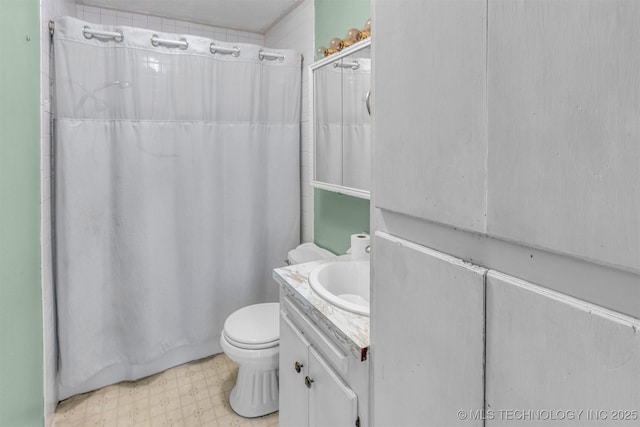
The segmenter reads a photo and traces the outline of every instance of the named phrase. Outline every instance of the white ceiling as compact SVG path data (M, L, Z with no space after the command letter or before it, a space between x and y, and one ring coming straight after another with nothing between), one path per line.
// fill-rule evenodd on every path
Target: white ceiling
M159 16L188 21L197 23L223 27L252 32L263 33L282 17L299 4L303 0L77 0L78 4L88 5Z

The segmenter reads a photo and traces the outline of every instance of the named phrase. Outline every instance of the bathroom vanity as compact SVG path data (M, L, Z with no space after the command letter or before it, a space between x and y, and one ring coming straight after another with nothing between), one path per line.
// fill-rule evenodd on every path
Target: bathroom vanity
M280 365L279 369L280 405L280 426L314 426L319 425L368 426L369 326L369 317L344 311L324 300L311 289L308 278L311 272L319 266L337 260L348 262L348 255L333 260L313 262L275 269L273 277L280 286Z

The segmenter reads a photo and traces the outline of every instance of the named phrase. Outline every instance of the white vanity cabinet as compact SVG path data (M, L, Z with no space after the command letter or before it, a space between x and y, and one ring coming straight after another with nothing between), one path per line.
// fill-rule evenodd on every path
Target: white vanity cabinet
M286 314L281 314L280 321L280 351L279 382L280 398L279 425L284 427L289 426L303 426L308 424L309 418L309 397L304 384L304 379L309 369L308 356L309 343L297 327L291 322Z
M280 368L280 387L283 392L281 397L280 426L352 426L357 420L357 397L355 393L337 374L318 351L305 339L304 334L285 314L281 319L281 337L285 337L284 342L281 338L281 347L284 351Z
M358 360L351 354L336 343L309 318L285 290L281 290L279 388L280 386L280 409L279 422L281 427L297 427L308 426L319 427L360 426L363 415L359 413L359 397L366 401L367 397L368 369L368 362Z
M305 386L309 388L309 426L359 426L357 396L353 390L343 381L314 347L309 346L309 373L305 380Z

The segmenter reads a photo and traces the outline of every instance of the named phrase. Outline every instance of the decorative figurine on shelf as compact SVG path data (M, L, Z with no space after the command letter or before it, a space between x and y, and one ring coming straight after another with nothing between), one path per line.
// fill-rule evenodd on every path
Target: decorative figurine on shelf
M346 48L352 45L361 40L360 37L361 32L358 29L352 28L347 33L345 38L343 42L345 48Z
M321 45L316 51L316 58L319 59L336 53L360 41L371 37L371 17L366 22L362 31L353 28L348 31L344 40L337 38L331 39L328 49Z
M316 59L321 59L329 55L327 47L321 46L317 48L316 53Z
M330 42L329 47L327 51L329 56L330 55L340 51L344 48L344 44L342 40L338 38L333 38Z
M371 37L371 18L369 18L366 22L362 31L360 35L362 41L363 40L370 37Z

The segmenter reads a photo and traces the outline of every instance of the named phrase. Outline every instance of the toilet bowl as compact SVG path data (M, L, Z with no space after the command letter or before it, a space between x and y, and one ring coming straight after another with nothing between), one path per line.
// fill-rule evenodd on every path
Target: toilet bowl
M279 324L279 303L266 303L248 306L236 311L226 320L220 342L223 350L227 356L239 366L238 377L235 385L230 394L230 405L235 412L241 416L250 418L268 414L278 410L278 390Z
M262 303L241 308L230 315L225 322L220 341L224 353L239 366L238 377L230 395L230 406L238 415L249 418L263 416L278 410L279 320L279 303ZM294 264L329 258L335 255L311 243L304 243L288 253L289 264Z

